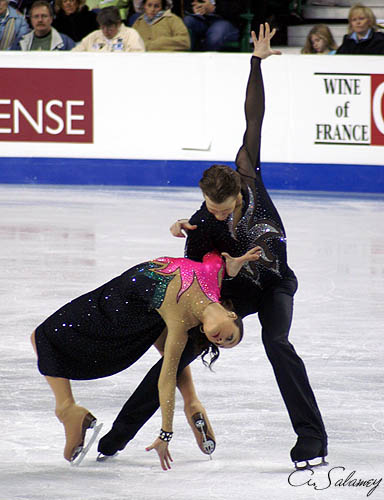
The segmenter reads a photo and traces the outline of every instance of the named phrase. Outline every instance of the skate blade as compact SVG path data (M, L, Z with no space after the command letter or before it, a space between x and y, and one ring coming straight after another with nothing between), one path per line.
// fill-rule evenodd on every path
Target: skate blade
M207 437L206 430L207 426L203 415L200 413L198 418L194 420L194 424L196 428L202 435L202 441L203 453L208 454L211 461L212 459L212 453L214 452L216 445L215 441L211 438ZM191 417L194 419L194 417L196 416Z
M89 451L93 444L97 438L103 426L103 423L96 425L96 419L89 428L93 430L93 433L90 438L86 446L82 446L78 447L73 456L71 463L72 466L79 466Z
M110 460L111 459L112 459L118 455L118 452L114 453L116 454L110 455L105 455L101 453L99 453L96 459L97 462L105 462Z
M294 462L295 469L298 470L305 470L312 469L317 467L326 466L330 464L325 460L325 457L318 458L312 459L304 461L296 462Z

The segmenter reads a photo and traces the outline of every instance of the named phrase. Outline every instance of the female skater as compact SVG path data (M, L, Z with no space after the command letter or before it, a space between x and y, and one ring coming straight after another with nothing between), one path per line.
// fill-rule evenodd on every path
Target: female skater
M208 253L201 263L182 258L163 257L135 266L102 286L73 300L61 308L41 324L32 335L32 343L38 356L38 366L53 391L56 401L56 415L64 426L66 438L64 457L72 463L82 452L86 430L95 426L96 419L87 409L76 405L71 389L70 379L84 380L109 376L125 369L134 363L154 344L165 351L158 385L159 397L162 414L162 427L159 436L148 449L156 449L163 470L169 469L171 458L168 448L168 444L173 435L172 429L177 371L180 358L188 339L188 329L201 324L202 339L194 338L196 346L203 355L211 351L213 361L218 355L217 347L230 348L238 344L242 337L242 324L234 312L226 310L220 303L220 288L225 268L229 276L235 276L245 262L259 259L260 249L255 247L237 259L223 253L226 263L217 252Z

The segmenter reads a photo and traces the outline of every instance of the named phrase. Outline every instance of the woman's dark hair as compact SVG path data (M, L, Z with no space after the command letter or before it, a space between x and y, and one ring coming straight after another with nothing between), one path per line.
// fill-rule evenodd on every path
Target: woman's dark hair
M120 24L122 20L121 19L120 13L117 7L113 6L109 6L111 7L106 7L100 10L97 15L97 21L100 26L107 26L116 25Z
M222 203L230 197L237 197L241 189L241 179L239 174L230 167L226 165L216 164L204 171L201 180L199 181L199 185L204 195L208 196L213 203Z
M207 336L198 328L193 329L193 337L197 351L197 354L201 356L202 362L206 366L212 371L212 366L216 361L219 358L220 352L219 348L214 344L208 341ZM243 322L241 317L237 316L237 319L233 320L236 326L239 328L240 338L239 343L242 339L244 334ZM235 312L232 301L230 299L226 299L220 302L222 306L229 311ZM204 359L208 355L210 356L208 360Z

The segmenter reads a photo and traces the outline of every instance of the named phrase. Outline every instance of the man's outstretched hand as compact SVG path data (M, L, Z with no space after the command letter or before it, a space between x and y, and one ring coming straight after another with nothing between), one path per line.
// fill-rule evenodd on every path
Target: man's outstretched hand
M259 35L260 36L256 37L256 33L252 30L251 34L254 46L253 55L264 59L272 55L281 55L281 51L271 49L270 45L270 41L276 33L275 27L271 32L268 22L264 24L266 25L260 24Z

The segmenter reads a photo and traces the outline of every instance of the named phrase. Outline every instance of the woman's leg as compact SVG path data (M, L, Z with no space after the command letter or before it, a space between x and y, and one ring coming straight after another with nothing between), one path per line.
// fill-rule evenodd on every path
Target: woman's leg
M85 408L76 405L72 392L70 381L67 379L58 377L44 376L55 397L56 406L55 413L58 419L63 423L65 431L66 443L64 451L64 458L69 461L73 461L81 451L84 443L85 434L88 428L94 427L96 420L94 416ZM31 342L36 354L37 352L35 337L35 331L31 336Z

